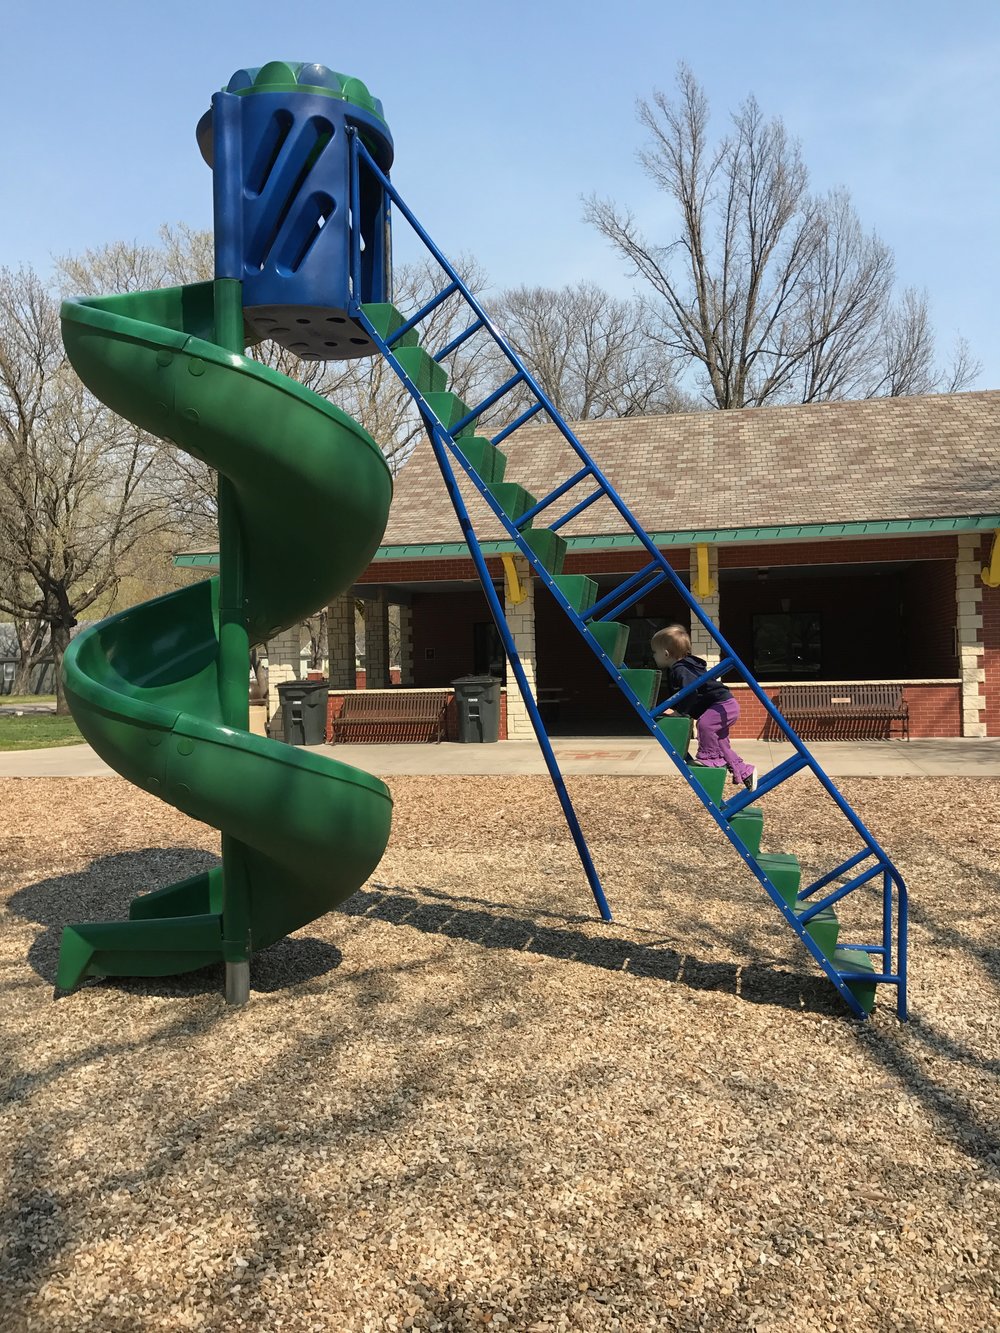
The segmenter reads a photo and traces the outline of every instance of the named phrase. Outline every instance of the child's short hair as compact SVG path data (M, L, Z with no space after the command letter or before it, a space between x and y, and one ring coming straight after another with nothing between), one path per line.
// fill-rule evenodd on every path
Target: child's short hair
M672 659L679 659L689 655L692 647L689 634L685 627L679 624L671 624L656 632L652 637L651 645L655 653L658 650L665 651Z

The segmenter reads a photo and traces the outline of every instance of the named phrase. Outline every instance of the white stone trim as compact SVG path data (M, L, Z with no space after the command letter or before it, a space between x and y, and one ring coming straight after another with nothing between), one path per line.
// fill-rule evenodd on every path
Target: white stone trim
M329 661L328 677L332 689L354 688L356 683L355 604L355 599L349 594L343 594L329 603L327 610L328 655Z
M698 553L697 546L690 546L689 551L689 571L692 594L714 625L719 626L720 612L718 549L714 544L708 544L708 550L710 583L715 589L714 593L704 598L698 598L694 592L697 583L698 571ZM692 614L691 621L691 632L692 654L703 659L709 667L716 665L720 657L717 645L697 618Z
M527 594L526 599L516 605L509 600L506 579L504 583L504 603L505 615L529 686L534 692L536 676L535 610L534 605L535 581L527 560L517 553L514 558L519 581ZM508 676L511 686L507 691L507 737L511 740L533 739L534 731L529 714L508 661Z
M365 598L365 650L366 684L388 687L390 683L388 603L385 589L378 589Z
M962 735L968 737L986 737L985 711L986 701L978 686L985 681L985 664L982 631L983 626L979 547L980 538L978 534L958 534L958 552L956 558L956 634L962 686Z

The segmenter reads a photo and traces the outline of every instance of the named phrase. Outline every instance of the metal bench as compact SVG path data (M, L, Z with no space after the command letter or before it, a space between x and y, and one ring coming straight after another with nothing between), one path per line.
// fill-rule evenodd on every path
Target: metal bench
M781 687L776 703L783 716L794 725L807 722L836 724L837 732L846 737L861 738L867 724L876 724L868 729L877 730L876 739L891 739L893 723L899 722L901 738L909 740L909 722L908 707L901 684L806 684Z
M332 744L350 739L366 743L392 743L404 739L408 741L434 741L439 743L444 737L446 708L451 692L447 690L402 690L396 691L364 690L345 695L341 714L332 721Z

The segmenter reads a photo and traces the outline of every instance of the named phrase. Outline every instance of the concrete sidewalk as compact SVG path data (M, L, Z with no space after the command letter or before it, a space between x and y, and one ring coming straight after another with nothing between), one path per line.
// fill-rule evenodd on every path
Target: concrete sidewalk
M1000 739L949 739L878 742L817 742L809 748L832 777L902 776L907 777L948 776L1000 777ZM466 775L541 774L547 772L539 749L533 741L474 745L449 743L382 745L344 744L311 747L314 751L380 776L409 775ZM560 738L552 743L564 774L646 775L679 776L661 747L649 737L628 736L619 738ZM88 745L0 753L0 777L57 777L114 776ZM763 773L793 752L790 745L760 741L739 741L736 748Z

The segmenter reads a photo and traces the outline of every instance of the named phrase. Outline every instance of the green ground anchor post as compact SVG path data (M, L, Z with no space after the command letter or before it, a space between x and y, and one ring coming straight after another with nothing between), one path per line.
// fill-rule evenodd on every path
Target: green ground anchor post
M249 730L249 702L248 685L250 648L245 597L243 537L235 491L231 482L220 472L218 482L218 512L220 563L219 626L220 659L219 682L221 708L224 724L243 731ZM237 838L222 833L223 882L222 931L226 975L225 994L227 1005L244 1005L249 998L249 959L252 951L250 885L246 870L245 847ZM242 355L245 349L241 283L232 279L219 279L214 282L215 339L219 346Z

